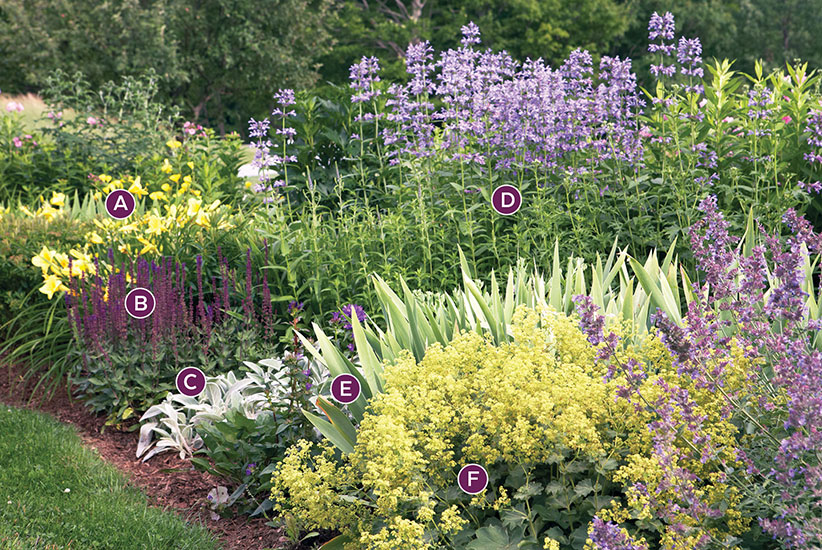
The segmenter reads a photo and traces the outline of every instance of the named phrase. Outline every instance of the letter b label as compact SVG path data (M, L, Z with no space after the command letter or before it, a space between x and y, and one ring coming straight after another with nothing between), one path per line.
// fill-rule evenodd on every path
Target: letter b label
M148 317L153 313L155 306L155 298L149 289L142 288L135 288L126 295L125 302L125 307L128 314L134 318L139 319L143 319Z

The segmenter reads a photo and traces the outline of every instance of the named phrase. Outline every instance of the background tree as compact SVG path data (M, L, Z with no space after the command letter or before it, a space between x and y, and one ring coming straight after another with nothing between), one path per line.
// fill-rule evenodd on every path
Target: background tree
M40 90L51 72L59 68L70 74L81 70L92 87L125 74L139 73L151 68L168 80L179 77L180 63L167 23L168 6L165 0L1 0L0 8L0 88L6 91L24 92Z
M225 129L244 127L249 115L270 109L273 94L279 88L308 88L319 79L317 58L329 50L333 43L326 26L335 18L332 0L170 0L172 38L179 58L184 61L182 78L173 83L170 93L197 120Z

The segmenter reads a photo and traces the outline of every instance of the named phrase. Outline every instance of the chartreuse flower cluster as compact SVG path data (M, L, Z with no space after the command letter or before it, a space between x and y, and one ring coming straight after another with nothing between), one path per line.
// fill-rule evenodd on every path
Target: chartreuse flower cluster
M496 529L495 541L504 538L523 548L568 549L584 544L596 550L596 541L585 537L597 509L629 540L664 542L666 548L687 548L687 541L702 529L735 534L746 527L734 510L737 499L714 473L717 461L734 462L734 457L721 455L695 466L701 477L695 488L714 503L725 502L727 513L679 532L658 521L648 521L649 499L678 499L663 485L646 425L649 414L616 397L621 380L605 381L605 369L596 358L598 348L587 340L573 319L548 309L539 312L520 307L511 328L515 342L498 346L474 332L461 334L447 346L433 345L418 364L409 353L385 368L385 392L374 397L359 429L354 451L338 460L327 441L316 448L304 441L291 449L273 476L271 497L278 512L292 514L308 529L339 529L348 540L346 550L410 550L464 548ZM649 397L657 378L690 387L677 376L664 347L652 333L640 347L624 347L619 353L655 367L656 376L647 380ZM717 443L734 438L734 427L722 419L719 400L710 392L692 388L699 414L709 415L704 425ZM491 479L485 491L473 497L458 490L457 471L467 463L479 463L487 468ZM741 381L744 361L739 353L724 359L738 366Z
M68 290L65 283L69 277L81 277L94 272L93 256L104 257L108 248L126 257L143 256L151 259L161 256L180 244L203 243L206 231L226 231L233 228L231 208L217 200L205 203L193 177L194 165L190 162L186 164L189 174L183 175L181 171L175 171L168 159L164 159L161 171L168 176L166 180L146 183L139 177L126 176L116 179L105 173L94 178L100 187L92 196L101 201L113 189L126 189L139 200L147 197L146 207L142 213L137 212L123 221L107 217L92 220L97 229L86 233L84 246L65 254L45 247L38 255L32 258L32 263L43 269L44 284L41 290L51 299L55 292ZM40 215L50 220L56 216L53 206L62 206L65 197L57 192L52 200L30 215ZM100 267L108 270L109 266L100 260ZM74 259L69 273L69 254Z

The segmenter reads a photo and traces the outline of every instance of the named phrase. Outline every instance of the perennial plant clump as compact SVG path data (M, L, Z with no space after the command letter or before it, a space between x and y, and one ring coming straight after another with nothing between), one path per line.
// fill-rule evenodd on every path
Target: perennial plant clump
M697 471L700 477L672 483L654 454L654 443L646 428L653 415L623 400L615 401L625 379L604 380L608 368L596 360L598 350L568 316L545 309L540 313L523 307L518 311L511 329L514 342L497 346L477 333L460 334L448 346L432 345L418 363L409 353L385 367L385 392L374 396L358 430L354 451L337 459L327 443L315 448L306 442L293 447L272 479L275 511L294 514L307 529L330 528L342 531L351 549L487 548L486 540L504 540L523 548L597 548L598 534L612 529L595 521L591 537L588 526L597 513L620 519L631 528L620 537L683 549L708 533L725 538L747 531L748 523L738 514L739 496L712 473L719 462L737 464L737 456L724 451L704 462L685 456L683 441L671 441L672 459ZM697 417L716 443L726 449L734 440L736 428L719 414L723 400L709 390L690 385L677 373L661 341L650 334L643 346L627 345L621 352L634 364L652 365L648 378L640 383L653 399L662 399L661 386L687 384L695 403L688 409L673 408L669 414L679 421ZM706 515L683 530L648 512L648 498L641 488L660 494L661 501L686 503L688 496L678 493L685 486L726 512L722 515ZM457 488L457 471L468 462L484 465L490 474L489 488L472 498ZM727 353L723 358L743 381L747 359L739 352Z
M706 477L703 465L713 465L712 474L745 503L739 509L745 516L757 518L762 528L787 548L814 548L822 544L819 516L820 458L820 388L822 384L820 353L813 344L821 324L809 318L803 289L807 249L817 252L822 241L806 220L789 209L783 219L794 234L784 242L760 228L765 240L744 256L727 230L729 225L717 208L716 197L711 196L699 205L705 217L692 228L691 243L705 282L694 289L697 298L690 303L683 327L675 324L660 313L657 322L679 379L659 383L656 397L642 386L648 379L648 365L619 357L617 335L603 336L602 323L587 299L581 299L584 329L594 341L605 341L600 357L608 362L608 376L622 380L619 397L654 417L649 426L654 444L653 459L661 467L663 486L674 487L679 501L675 509L659 487L645 484L632 487L643 500L648 513L668 521L679 532L685 532L711 517L728 517L728 510L714 508L692 482ZM715 393L718 404L711 417L721 417L736 426L738 437L721 442L704 424L709 417L696 414L694 389ZM707 548L739 542L708 530L691 539L692 548ZM740 370L725 358L729 347L744 357L748 368ZM601 550L624 548L617 537L605 537L597 547ZM675 451L675 441L684 441L688 446ZM682 418L671 416L676 410L682 411ZM777 281L766 294L769 281Z

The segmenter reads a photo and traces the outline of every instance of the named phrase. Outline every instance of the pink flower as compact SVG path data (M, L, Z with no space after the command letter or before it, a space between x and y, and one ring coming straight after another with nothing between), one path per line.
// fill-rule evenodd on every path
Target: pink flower
M17 148L21 148L22 146L22 140L17 136L15 136L12 141L13 141L14 146Z
M88 125L97 125L99 122L100 121L96 118L92 116L89 116L86 121Z
M648 138L652 136L653 134L651 130L648 126L643 125L640 129L639 134L642 138Z
M32 135L28 134L24 135L25 139L30 140L32 139Z
M782 121L786 124L790 124L792 122L792 118L790 116L786 115L782 117Z
M6 105L6 110L9 112L21 112L24 110L24 106L20 103L15 101L9 101Z

